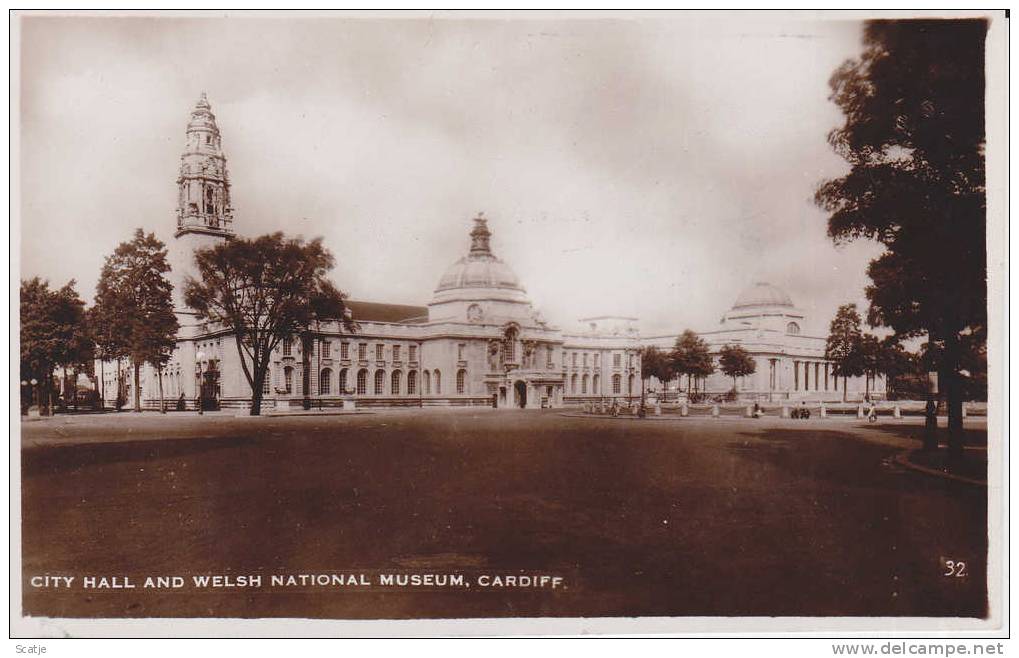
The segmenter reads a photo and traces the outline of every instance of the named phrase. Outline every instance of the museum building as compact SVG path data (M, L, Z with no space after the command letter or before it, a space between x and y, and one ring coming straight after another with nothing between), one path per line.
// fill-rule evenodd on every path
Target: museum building
M881 399L887 394L885 376L837 378L833 366L825 357L827 337L807 334L804 329L810 325L804 311L796 307L788 294L779 288L766 282L756 282L738 296L731 308L724 312L716 328L697 333L707 343L716 371L699 383L699 390L714 396L723 395L733 389L733 379L723 373L719 364L720 350L727 345L741 346L756 362L756 371L751 375L737 378L736 391L741 399L778 402L786 400L835 401L842 400L859 401L869 394L872 398ZM644 337L642 342L665 351L671 350L676 340L675 334ZM679 380L668 383L670 390L680 388ZM662 386L655 379L655 387Z

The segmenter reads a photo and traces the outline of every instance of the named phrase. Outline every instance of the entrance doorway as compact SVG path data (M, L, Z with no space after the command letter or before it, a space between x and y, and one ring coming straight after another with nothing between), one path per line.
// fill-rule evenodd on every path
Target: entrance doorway
M524 381L518 380L514 386L516 394L516 399L517 405L521 408L525 408L527 403L526 396L526 385Z

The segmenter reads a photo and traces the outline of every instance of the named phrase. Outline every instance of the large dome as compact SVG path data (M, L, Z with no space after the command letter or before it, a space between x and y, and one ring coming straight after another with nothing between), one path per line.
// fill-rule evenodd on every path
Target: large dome
M793 307L793 302L786 292L775 286L765 282L758 282L744 290L739 296L734 304L733 309L768 306Z
M474 220L474 226L470 234L471 246L468 255L459 259L448 268L442 276L434 292L444 299L476 297L480 290L511 292L514 298L521 296L525 291L516 275L508 265L491 252L489 241L491 235L485 219L480 216ZM449 291L464 291L465 295L453 294Z
M517 277L508 265L496 257L490 255L481 257L467 256L460 259L448 268L441 278L435 292L465 288L501 288L524 291Z

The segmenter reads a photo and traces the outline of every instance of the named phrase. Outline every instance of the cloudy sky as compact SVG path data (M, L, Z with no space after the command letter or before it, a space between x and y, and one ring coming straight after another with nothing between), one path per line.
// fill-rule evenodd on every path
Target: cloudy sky
M490 219L494 250L512 266L545 316L564 325L585 315L623 314L640 316L645 333L712 328L742 289L761 279L783 287L813 319L808 328L823 333L838 303L863 300L866 264L878 249L865 243L836 248L825 235L825 216L810 200L818 182L845 170L826 142L826 133L842 119L827 97L832 70L860 51L861 24L854 22L775 14L759 16L572 20L462 20L445 16L415 20L248 16L183 18L29 17L21 25L21 276L42 276L59 285L74 277L84 298L91 300L103 257L140 226L169 241L175 226L176 178L188 115L201 91L206 91L221 129L233 185L236 230L248 236L278 230L323 239L337 257L334 280L355 299L425 304L445 267L467 252L470 218L480 210Z

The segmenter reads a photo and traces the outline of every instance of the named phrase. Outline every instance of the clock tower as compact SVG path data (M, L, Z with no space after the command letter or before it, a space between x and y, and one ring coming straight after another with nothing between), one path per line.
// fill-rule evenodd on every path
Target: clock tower
M178 193L174 239L168 249L173 274L175 307L180 311L187 312L183 300L183 284L187 277L197 275L192 255L198 249L213 246L234 236L230 186L225 157L222 150L221 135L204 91L191 113L187 126L185 147L181 158L177 181Z

